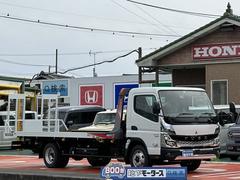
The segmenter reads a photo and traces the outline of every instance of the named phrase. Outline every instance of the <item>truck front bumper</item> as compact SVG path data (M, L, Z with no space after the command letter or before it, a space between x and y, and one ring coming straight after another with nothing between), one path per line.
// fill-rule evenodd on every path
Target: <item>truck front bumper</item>
M189 150L187 149L180 149L166 148L162 148L161 153L161 159L164 160L176 161L187 160L199 159L200 160L208 160L213 159L219 156L220 150L220 148L218 147L215 147L211 148L200 148L188 149L192 150L192 154L187 156L184 156L184 151Z

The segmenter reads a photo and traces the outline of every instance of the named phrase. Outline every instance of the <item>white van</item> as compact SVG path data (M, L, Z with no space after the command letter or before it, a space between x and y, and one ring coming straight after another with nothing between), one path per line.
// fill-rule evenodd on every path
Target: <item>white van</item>
M11 145L12 141L17 140L14 138L5 138L4 135L5 128L4 125L4 121L7 119L8 111L0 111L0 149L7 149L11 148ZM34 111L25 111L25 118L28 119L37 119L37 113ZM15 114L14 112L10 112L10 119L15 119ZM14 122L10 122L10 126L14 126Z

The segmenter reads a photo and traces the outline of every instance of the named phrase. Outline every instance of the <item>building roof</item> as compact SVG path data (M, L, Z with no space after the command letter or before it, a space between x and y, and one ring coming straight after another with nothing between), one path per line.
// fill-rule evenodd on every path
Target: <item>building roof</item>
M238 16L234 15L230 5L230 3L229 2L226 11L222 16L211 22L180 38L170 43L163 47L162 47L155 51L135 61L138 66L152 66L157 65L155 61L185 46L202 37L207 35L223 26L227 26L232 25L240 26L240 16Z
M36 74L36 76L32 79L35 80L46 80L55 79L59 79L74 78L71 76L62 75L54 73L49 73L42 71L38 74Z

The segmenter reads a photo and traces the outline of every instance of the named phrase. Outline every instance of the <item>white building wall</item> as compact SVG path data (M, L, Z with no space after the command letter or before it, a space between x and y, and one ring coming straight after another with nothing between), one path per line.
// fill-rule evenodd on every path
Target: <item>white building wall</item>
M117 84L132 83L137 84L138 82L138 76L137 74L135 75L131 75L113 76L93 77L74 78L70 79L61 79L51 80L33 81L32 85L39 83L42 88L42 82L47 81L55 81L68 80L68 96L64 98L64 103L68 103L73 106L77 106L80 105L80 89L79 91L80 86L87 85L93 85L102 84L104 88L103 95L104 95L103 106L106 108L114 108L114 97L115 99L114 92L114 85ZM160 83L163 82L171 82L171 75L169 74L162 74L164 75L160 75ZM144 75L144 80L154 79L154 75ZM151 84L144 84L141 86L151 86Z

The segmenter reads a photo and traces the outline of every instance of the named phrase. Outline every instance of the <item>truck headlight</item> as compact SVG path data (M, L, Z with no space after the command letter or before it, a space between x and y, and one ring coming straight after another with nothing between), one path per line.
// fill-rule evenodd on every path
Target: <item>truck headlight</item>
M165 144L171 147L177 147L177 145L176 141L171 138L168 134L164 133L165 134L162 134L164 138L165 142Z
M229 138L232 138L233 135L231 131L230 131L227 133Z
M213 141L213 145L219 146L220 145L220 141L219 137L215 138Z

